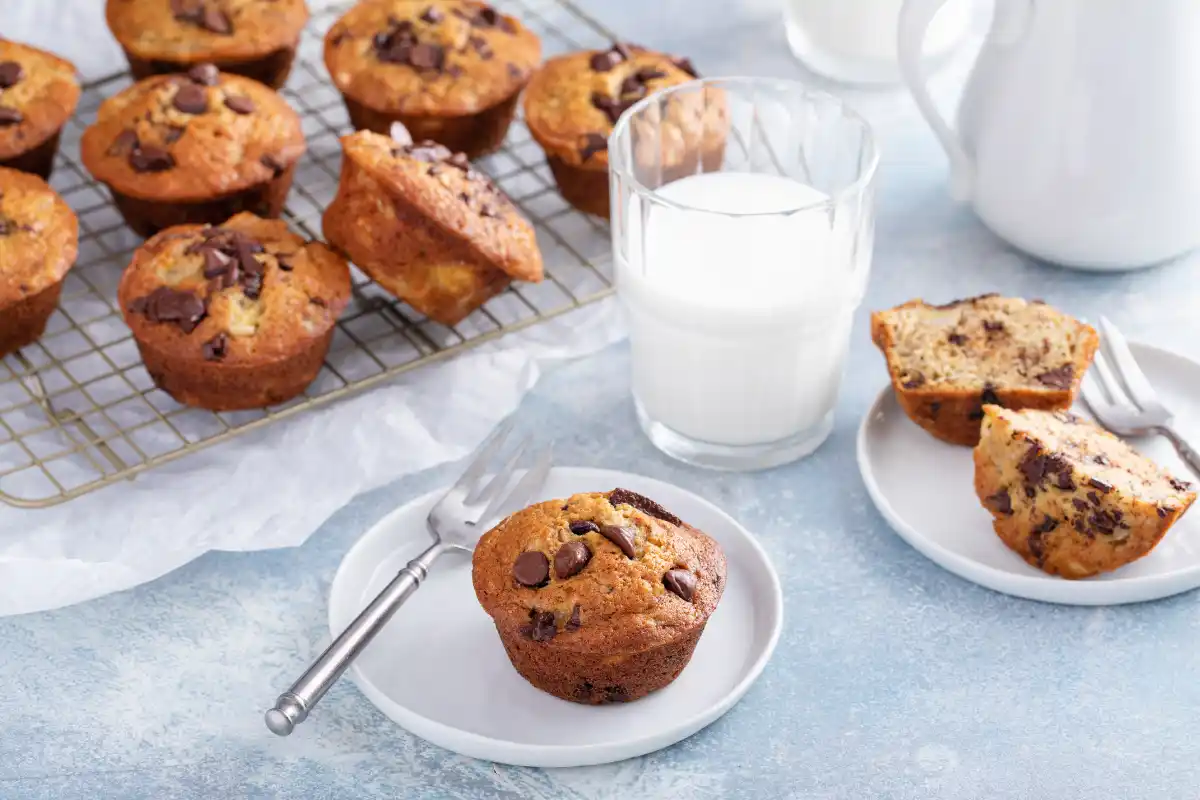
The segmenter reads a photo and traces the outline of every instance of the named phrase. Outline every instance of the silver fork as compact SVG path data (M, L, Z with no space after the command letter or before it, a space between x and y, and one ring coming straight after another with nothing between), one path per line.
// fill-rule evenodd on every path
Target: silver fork
M1100 349L1096 354L1092 369L1086 374L1082 384L1082 395L1087 405L1105 427L1121 436L1163 435L1171 442L1183 460L1194 473L1200 476L1200 454L1176 431L1173 413L1164 406L1137 363L1123 335L1106 317L1100 317L1100 324L1103 335Z
M420 586L434 562L448 551L472 552L487 523L507 504L523 506L531 502L544 483L551 466L549 449L543 450L510 492L506 491L518 462L529 444L527 438L519 441L490 480L484 482L490 464L500 453L512 429L511 421L506 421L479 447L471 463L458 481L432 508L427 521L434 542L424 552L412 559L286 692L280 695L273 707L265 712L265 724L275 734L285 736L306 719L316 704L403 604Z

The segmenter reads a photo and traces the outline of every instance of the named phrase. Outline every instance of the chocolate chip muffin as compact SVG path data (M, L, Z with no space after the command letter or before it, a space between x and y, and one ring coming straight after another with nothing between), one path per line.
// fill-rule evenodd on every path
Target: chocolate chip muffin
M1095 329L1043 303L989 294L935 306L918 299L872 315L872 339L884 354L898 402L911 419L935 437L954 444L973 446L977 443L985 403L1016 409L1069 409L1100 341Z
M81 94L74 64L47 52L0 38L0 166L26 171L47 179L51 173L62 127L74 112Z
M336 86L343 93L352 123L358 128L387 134L393 122L402 122L417 140L432 140L474 158L500 147L513 116L518 96L540 59L540 40L515 18L500 13L487 4L470 0L374 0L358 4L330 28L325 40L325 62Z
M43 333L46 323L56 307L66 273L76 261L78 240L78 223L75 215L61 197L42 179L26 172L0 167L0 356L7 355L37 340Z
M994 519L993 527L1003 542L1031 565L1051 574L1075 580L1111 571L1148 554L1197 498L1189 484L1176 478L1108 432L1068 412L1014 411L990 405L984 407L982 435L974 453L976 494Z
M254 408L281 403L301 393L318 374L333 336L335 322L350 299L350 277L347 263L323 244L306 241L289 230L284 222L242 213L218 227L187 225L163 230L137 250L120 283L118 297L126 322L132 330L147 371L156 384L180 403L218 411Z
M636 700L670 683L682 672L723 592L726 562L718 543L643 496L621 488L607 493L589 493L537 504L511 515L482 537L473 556L473 581L478 600L492 619L514 668L535 687L568 701L595 704Z
M198 64L213 63L222 71L243 75L277 89L286 82L302 32L309 16L304 0L107 0L106 11L108 25L124 50L134 76L140 79L151 75L184 72Z
M489 178L474 170L465 156L432 142L408 144L364 130L342 139L344 155L338 193L322 218L325 238L384 288L430 318L452 326L516 279L537 282L543 278L542 261L532 226Z
M212 64L202 64L181 75L149 77L102 103L95 123L85 130L81 143L83 163L95 178L109 186L116 204L130 227L145 237L177 224L216 224L243 210L271 218L280 214L293 178L294 165L306 149L299 117L279 95L261 83L239 76L220 73Z
M631 45L618 43L608 50L577 52L550 59L531 77L524 101L525 119L531 134L545 152L548 163L564 198L580 210L605 218L609 217L608 139L621 115L642 98L663 88L692 81L698 74L687 59L678 58ZM707 110L700 95L682 98L667 109L681 135L674 141L662 140L662 164L667 171L679 171L679 178L696 171L697 160L721 159L727 123L717 117L721 110L716 104Z

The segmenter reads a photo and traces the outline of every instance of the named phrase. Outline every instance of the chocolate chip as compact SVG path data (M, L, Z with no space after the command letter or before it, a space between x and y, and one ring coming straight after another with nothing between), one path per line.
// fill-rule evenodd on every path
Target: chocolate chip
M589 65L592 70L596 72L606 72L611 70L618 64L624 61L624 57L613 49L594 53L589 61Z
M1110 461L1104 454L1098 454L1092 457L1093 462L1100 465L1110 465Z
M1099 478L1091 477L1088 481L1088 485L1106 494L1113 490L1113 485Z
M578 540L572 540L561 545L554 558L555 574L558 579L566 579L572 577L582 571L590 561L592 554L586 544Z
M1030 552L1035 558L1039 565L1043 564L1045 555L1043 534L1039 531L1035 531L1029 535L1027 542Z
M1168 515L1168 510L1160 506L1156 506L1156 512L1160 518L1166 518Z
M170 9L173 16L177 19L185 21L198 21L203 12L203 0L170 0Z
M569 530L576 535L582 535L591 532L599 532L600 528L595 522L584 520L576 520L569 523Z
M21 123L24 118L22 113L15 108L0 106L0 127L4 127Z
M1024 486L1024 492L1027 498L1033 499L1037 496L1037 491L1035 487L1028 485Z
M169 145L178 141L183 135L186 129L178 126L168 126L163 132L162 137L163 143Z
M952 344L959 346L965 345L968 340L965 335L958 333L952 333L947 336L947 341Z
M159 287L145 297L136 299L129 309L135 313L142 313L150 322L174 322L186 333L191 333L207 313L204 301L190 292L185 292L166 287Z
M185 84L179 88L173 100L173 106L181 112L194 115L203 114L208 110L208 96L204 88L195 84Z
M1036 486L1043 480L1047 470L1047 459L1041 452L1040 447L1036 444L1032 444L1018 465L1019 470L1028 484Z
M662 580L664 587L669 591L686 601L691 602L696 588L696 577L690 572L684 569L675 568L665 573Z
M449 64L444 69L444 73L453 78L458 78L464 74L463 68L456 64Z
M1055 389L1066 390L1072 387L1074 379L1075 369L1073 364L1067 364L1036 376L1036 379L1044 385Z
M263 154L259 159L261 164L272 170L274 177L279 177L286 171L286 167L281 161L271 154Z
M580 612L581 610L579 604L575 604L568 620L564 627L564 630L570 632L577 631L581 626Z
M123 156L127 155L139 147L139 143L138 136L134 130L124 130L112 142L106 152L106 155L113 156Z
M1060 489L1066 491L1074 491L1077 487L1069 469L1065 471L1058 471L1056 485Z
M646 497L626 489L617 488L609 493L609 503L615 507L623 504L631 506L651 516L677 526L684 524L680 519L664 509L662 506Z
M545 585L549 579L549 561L543 553L536 551L528 551L520 554L515 561L512 568L513 576L517 583L528 588L539 588Z
M439 45L420 43L412 48L409 58L409 63L419 69L441 70L445 57L445 49Z
M1094 505L1098 506L1101 504L1101 500L1099 496L1096 492L1088 492L1087 495L1088 500Z
M161 148L152 146L140 146L129 153L128 160L129 164L138 173L151 173L169 170L175 166L174 158L169 152Z
M909 379L902 382L902 387L907 390L915 389L921 387L926 383L926 379L922 372L915 372Z
M1044 519L1035 529L1037 532L1044 533L1048 533L1056 529L1059 524L1057 520L1047 515Z
M1072 499L1072 503L1077 510L1082 511L1087 511L1089 507L1086 502L1081 499L1077 497Z
M24 76L23 68L18 62L13 61L0 62L0 89L7 89L17 84Z
M228 339L226 333L219 333L203 345L202 350L203 357L209 361L221 361L227 355Z
M1073 528L1078 532L1090 538L1094 538L1094 534L1087 528L1085 519L1078 516L1073 518L1072 523Z
M1191 483L1177 479L1173 477L1168 479L1170 486L1175 490L1179 492L1188 492L1191 488Z
M1119 522L1114 515L1102 509L1095 509L1088 520L1091 527L1104 534L1111 535L1116 529Z
M989 333L1000 333L1005 331L1005 324L1000 321L985 320L983 323L984 330Z
M444 18L444 13L439 9L433 6L430 6L421 14L420 19L424 22L431 24L435 24L441 22Z
M629 527L609 524L600 527L600 534L617 546L629 558L634 558L636 553L635 546L635 530Z
M203 251L204 265L204 276L209 279L226 275L232 266L233 277L229 281L230 286L236 279L236 267L231 256L216 248L210 248Z
M494 27L500 22L501 17L496 10L490 7L485 7L480 9L477 13L471 20L471 24L477 27Z
M473 48L480 57L485 60L491 57L493 53L486 40L478 36L471 36L468 40L468 45Z
M233 27L231 20L222 10L213 6L208 6L204 10L201 18L199 22L200 27L213 33L224 35L228 35L232 33Z
M227 96L224 101L225 106L239 115L247 115L253 113L256 107L255 103L248 97L242 96Z
M928 409L930 417L935 420L938 418L942 406L941 402L937 401L930 403Z
M698 72L689 59L680 57L672 60L673 65L693 78L698 78L699 76Z
M295 268L290 258L295 254L280 253L276 254L276 259L279 269L285 272L291 272Z
M532 640L540 642L550 641L557 633L554 614L548 611L539 611L532 608L529 613L530 623L521 627L520 632Z
M1009 492L1003 489L987 498L988 501L997 511L1006 515L1011 515L1014 513Z
M995 387L990 384L985 384L980 397L980 401L981 405L994 405L1001 406L1003 405L998 395L995 390Z
M581 160L585 162L597 153L607 151L608 143L607 138L601 134L597 133L588 133L583 135L584 141L579 151Z
M605 96L599 93L593 93L591 97L591 102L594 107L605 113L610 122L615 124L626 109L632 106L633 102L627 103L611 98Z
M214 64L208 63L203 63L191 67L186 73L189 79L202 86L216 86L219 81L219 70Z

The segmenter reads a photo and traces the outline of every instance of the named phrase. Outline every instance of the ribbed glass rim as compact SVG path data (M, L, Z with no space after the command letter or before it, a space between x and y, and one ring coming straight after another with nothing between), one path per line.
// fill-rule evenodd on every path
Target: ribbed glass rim
M837 95L811 87L801 81L792 79L742 76L701 78L659 90L638 101L621 115L608 138L609 165L611 170L629 183L634 193L659 205L687 212L732 217L784 216L801 212L835 208L848 198L861 194L873 183L880 161L880 152L873 127L866 118ZM860 125L864 133L864 147L866 162L855 180L833 193L826 199L807 204L764 212L726 212L697 207L669 199L642 183L626 163L621 150L614 145L629 136L630 119L653 103L660 102L664 97L707 86L767 86L794 92L808 101L829 102L838 107L845 116Z

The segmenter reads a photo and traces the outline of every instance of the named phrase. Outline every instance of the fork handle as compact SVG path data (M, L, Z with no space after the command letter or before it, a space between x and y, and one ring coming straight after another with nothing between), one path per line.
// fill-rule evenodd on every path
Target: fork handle
M288 736L299 723L303 722L317 703L403 604L419 587L434 562L447 549L439 541L409 562L286 692L280 695L274 707L265 712L265 723L272 732L280 736Z
M1200 453L1194 448L1171 426L1164 426L1161 431L1172 443L1181 458L1196 476L1200 477Z

